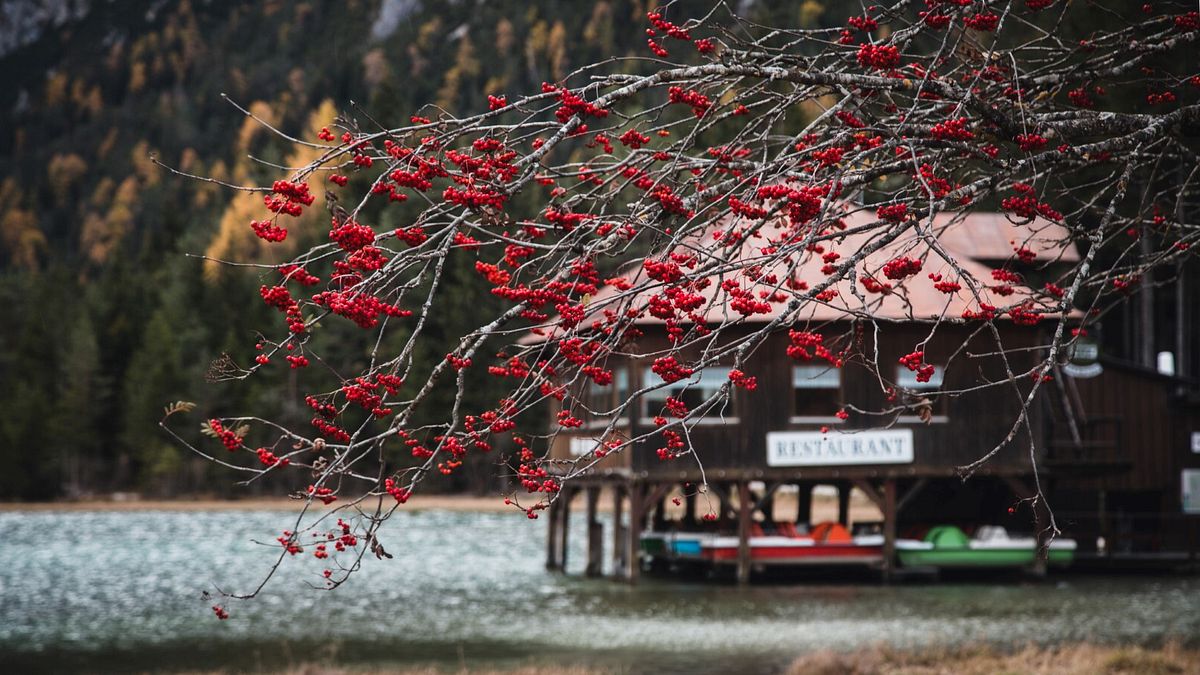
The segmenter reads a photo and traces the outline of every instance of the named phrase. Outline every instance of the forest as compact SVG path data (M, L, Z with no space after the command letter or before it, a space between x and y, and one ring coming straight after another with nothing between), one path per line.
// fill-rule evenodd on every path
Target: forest
M188 254L234 257L254 254L257 241L245 226L262 209L256 198L166 172L155 160L184 171L244 185L271 179L255 159L294 165L308 162L244 115L231 101L283 130L310 139L352 103L380 120L406 119L429 101L450 112L486 109L488 92L524 91L566 76L577 65L645 48L639 29L626 29L647 12L641 1L601 1L582 9L551 2L428 3L406 2L186 2L93 4L77 15L4 37L8 51L0 56L0 105L5 121L0 137L0 296L11 314L0 332L0 405L6 412L0 420L0 499L73 498L119 490L160 495L235 492L229 476L175 444L155 425L166 403L186 398L215 413L264 406L303 416L294 399L280 398L290 374L277 371L242 387L204 381L209 364L223 353L240 362L252 361L255 330L267 326L272 309L256 302L262 275L215 268ZM448 275L464 311L490 298L466 264ZM775 10L807 24L821 20L822 6L809 1L796 8ZM288 245L302 249L324 214L314 209ZM488 489L483 470L443 484L448 489ZM434 330L452 336L464 315L436 316ZM481 378L475 394L483 401L489 384ZM246 307L258 307L259 316L247 318ZM348 344L344 359L359 357ZM399 222L405 210L389 212Z

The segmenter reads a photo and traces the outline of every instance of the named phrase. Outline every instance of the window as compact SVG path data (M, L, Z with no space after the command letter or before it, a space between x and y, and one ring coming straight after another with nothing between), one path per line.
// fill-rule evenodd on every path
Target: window
M920 410L916 407L923 399L929 401L929 412L933 415L935 420L944 421L947 413L947 400L945 396L938 396L926 397L923 392L934 392L942 388L944 379L944 369L940 366L934 366L933 374L927 382L917 382L917 373L910 370L905 366L897 366L895 381L898 389L906 389L909 393L899 392L897 403L915 407L901 414L901 419L920 419Z
M613 379L610 384L603 386L598 384L590 378L586 378L586 383L583 395L583 401L592 414L588 424L607 425L610 415L605 414L611 412L619 405L628 399L630 394L629 379L629 372L624 365L612 367Z
M793 418L818 419L829 422L841 422L834 414L839 409L841 396L840 370L830 365L798 365L793 367Z
M714 395L728 380L728 376L731 369L727 367L710 367L698 372L687 378L648 392L642 396L642 418L651 418L660 414L668 396L680 400L692 411ZM723 415L727 417L737 413L733 403L735 397L731 396L729 401L718 403L705 411L704 417L719 418ZM644 374L644 382L648 385L662 382L660 377L647 367Z

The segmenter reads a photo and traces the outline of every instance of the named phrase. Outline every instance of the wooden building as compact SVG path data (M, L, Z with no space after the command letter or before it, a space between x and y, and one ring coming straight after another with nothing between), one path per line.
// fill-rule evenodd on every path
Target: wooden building
M995 320L995 333L982 322L938 322L981 309L971 294L938 291L928 273L954 279L957 272L914 237L894 242L864 259L858 282L898 256L924 260L923 272L890 293L868 293L839 281L836 295L764 339L739 368L758 382L754 391L732 386L729 403L704 412L687 433L692 455L663 461L655 451L664 444L655 424L668 394L695 406L728 382L731 364L717 363L665 388L649 366L671 348L663 320L645 314L638 320L644 336L604 364L615 373L612 386L577 389L572 413L584 417L584 427L560 430L553 438L551 456L559 460L587 457L609 436L647 439L596 463L586 475L570 480L550 513L547 567L564 568L572 496L582 491L588 524L588 574L600 574L607 539L617 575L632 580L639 576L641 535L647 530L706 529L739 536L736 577L746 582L752 571L748 540L763 523L810 522L813 488L824 485L837 489L839 521L849 527L849 495L855 488L877 505L882 522L857 524L884 535L879 567L886 578L896 567L896 539L908 529L935 524L1002 525L1047 536L1047 504L1029 501L1039 480L1060 529L1078 542L1081 561L1194 560L1200 541L1200 514L1185 513L1182 481L1196 475L1192 508L1200 508L1200 404L1195 383L1076 352L1073 363L1056 369L1028 408L1021 405L1033 384L1024 374L1044 358L1056 319L1029 325L1005 317ZM1034 302L1036 288L1079 257L1062 228L1043 220L1019 228L998 214L943 214L933 228L942 247L975 279L990 280L992 269L1021 269L1025 285L980 298L1005 307L1024 294ZM720 341L731 345L776 317L782 306L737 321L713 283L703 322L726 325ZM846 356L842 366L794 352L790 329L821 335L829 349ZM606 537L596 515L602 487L608 489L617 526ZM920 345L933 371L925 382L899 361ZM638 308L655 292L639 268L630 272L631 286L648 288L627 301ZM819 281L820 255L798 273L809 284ZM848 235L831 250L856 251L863 242ZM848 215L848 232L874 219L867 214ZM779 494L794 494L786 514L775 507ZM964 481L964 468L995 451ZM698 357L697 347L678 352L684 363Z

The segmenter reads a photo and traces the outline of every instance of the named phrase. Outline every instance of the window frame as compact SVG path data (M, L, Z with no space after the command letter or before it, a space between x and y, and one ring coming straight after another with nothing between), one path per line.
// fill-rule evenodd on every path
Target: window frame
M820 424L824 425L841 424L845 422L834 414L824 415L806 415L798 414L796 399L797 391L802 389L834 392L831 408L838 406L842 403L843 395L843 384L842 369L829 364L824 365L807 363L792 365L789 389L790 393L790 409L789 424ZM832 372L837 381L836 387L828 386L809 386L805 387L797 386L799 382L812 381L819 377L824 376ZM813 377L799 377L801 371L816 372Z
M894 384L899 389L903 388L913 392L936 391L944 388L945 369L942 365L934 365L934 375L929 382L922 383L915 380L916 373L903 365L897 364L895 372ZM949 422L948 407L948 397L939 394L933 401L932 409L933 414L928 423L932 424L944 424ZM900 413L896 419L896 423L924 423L922 419L916 415Z
M614 410L622 399L622 391L626 399L632 392L630 377L630 367L623 363L611 367L613 375L613 381L609 385L603 386L598 385L590 377L584 376L585 383L582 399L588 409L594 412L588 412L582 428L591 430L607 428L613 421L613 415L607 415L595 413L596 409L603 407L604 410ZM606 400L602 406L596 404L601 400L602 396Z
M702 400L706 400L727 381L731 366L716 365L699 370L689 377L642 394L638 403L639 425L652 426L658 411L650 409L652 403L658 401L658 408L665 404L665 399L675 392L686 387L688 391L694 391L707 379L715 385L706 394L702 394ZM703 416L689 419L688 424L697 426L735 424L740 423L737 387L731 387L727 406L717 406ZM643 381L643 388L650 383L661 379L647 366L642 369ZM703 377L707 373L720 372L720 377Z

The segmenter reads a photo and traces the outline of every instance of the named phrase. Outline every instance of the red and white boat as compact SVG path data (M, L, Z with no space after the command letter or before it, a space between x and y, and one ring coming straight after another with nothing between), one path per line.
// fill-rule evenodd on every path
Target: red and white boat
M775 523L770 525L772 532L766 532L761 524L754 524L749 540L751 561L758 564L777 565L868 565L882 563L884 536L876 534L854 536L840 523L824 522L813 526L808 533L800 533L792 523ZM704 561L714 564L737 564L739 549L738 536L706 533L673 532L665 533L648 532L642 538L642 550L651 557L661 557L670 560L687 560Z

